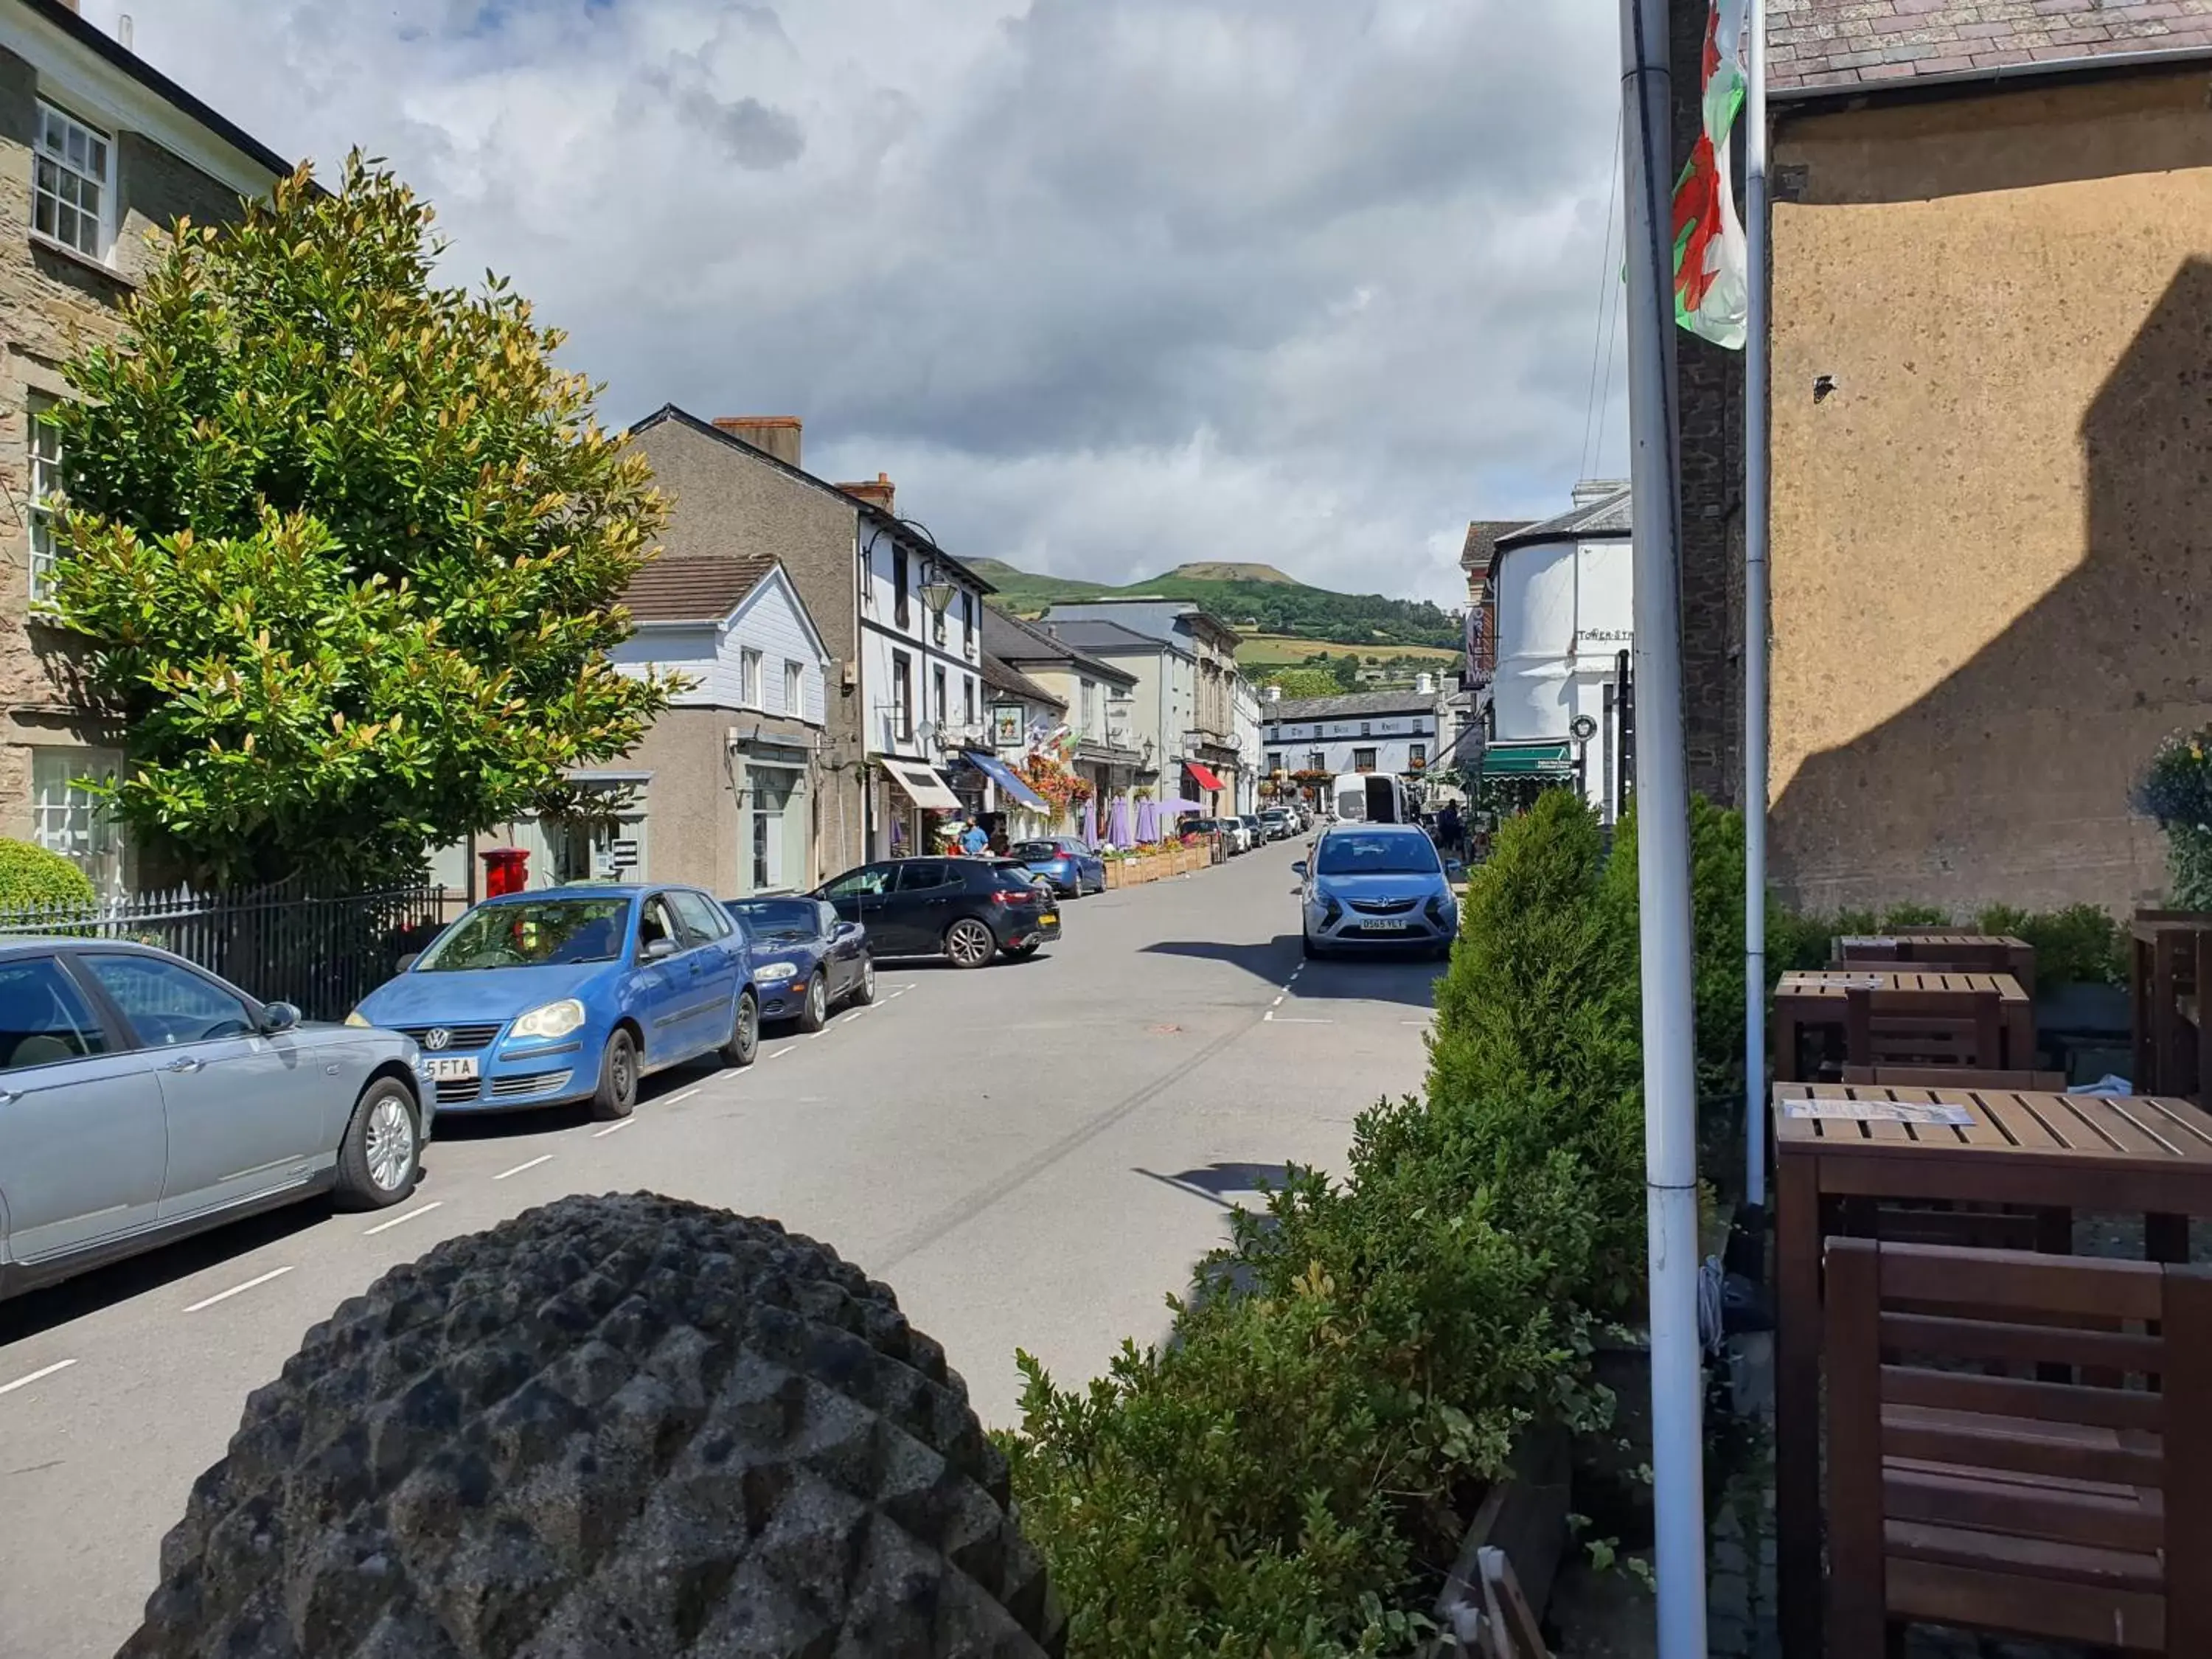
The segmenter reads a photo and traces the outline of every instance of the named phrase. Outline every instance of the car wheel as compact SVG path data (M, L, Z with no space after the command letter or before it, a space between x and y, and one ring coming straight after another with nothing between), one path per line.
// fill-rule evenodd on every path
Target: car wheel
M849 1001L854 1006L865 1006L872 1005L876 998L876 969L872 954L864 955L860 978L849 994Z
M602 1120L625 1119L634 1112L637 1101L639 1081L638 1057L635 1041L627 1029L617 1027L611 1035L604 1050L599 1080L591 1102L593 1117Z
M420 1171L419 1117L415 1097L404 1083L388 1076L371 1082L358 1101L340 1149L337 1187L339 1201L351 1209L380 1209L403 1200L414 1190Z
M826 975L818 969L808 982L801 1008L796 1022L800 1031L811 1034L823 1030L828 1016L828 990Z
M760 1037L760 1019L757 998L749 987L740 993L730 1037L720 1051L723 1060L730 1066L741 1068L752 1065L757 1056Z
M956 967L965 969L980 968L990 962L996 951L996 943L989 928L983 923L972 918L963 918L952 923L946 932L944 943L945 954Z

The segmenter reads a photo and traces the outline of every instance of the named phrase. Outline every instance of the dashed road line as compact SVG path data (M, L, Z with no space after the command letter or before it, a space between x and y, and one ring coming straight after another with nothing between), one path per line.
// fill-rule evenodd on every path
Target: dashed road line
M200 1311L293 1272L293 1266L281 1267L187 1306L183 1311L188 1313Z
M701 1092L698 1085L685 1090L670 1097L661 1103L672 1106L693 1097Z
M1330 1019L1292 1017L1278 1017L1271 1011L1265 1018L1267 1023L1325 1024L1336 1023Z
M374 1236L399 1226L421 1216L442 1207L442 1200L433 1200L365 1230L363 1236Z
M604 1138L632 1126L637 1121L633 1117L621 1120L604 1128L592 1132L592 1138Z
M541 1165L552 1160L554 1154L546 1153L500 1173L492 1177L495 1182L502 1181Z
M30 1385L76 1364L78 1361L73 1358L59 1361L3 1384L0 1384L0 1395L4 1395Z
M1278 1007L1283 1003L1287 993L1278 994L1271 1004L1270 1007Z
M778 1060L789 1057L794 1053L795 1049L789 1048L783 1048L772 1052L766 1057L770 1060Z

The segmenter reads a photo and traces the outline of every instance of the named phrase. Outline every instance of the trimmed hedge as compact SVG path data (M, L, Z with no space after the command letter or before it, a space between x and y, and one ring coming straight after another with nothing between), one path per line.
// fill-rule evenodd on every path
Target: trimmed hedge
M97 896L88 878L67 859L34 844L0 838L0 910L93 904Z

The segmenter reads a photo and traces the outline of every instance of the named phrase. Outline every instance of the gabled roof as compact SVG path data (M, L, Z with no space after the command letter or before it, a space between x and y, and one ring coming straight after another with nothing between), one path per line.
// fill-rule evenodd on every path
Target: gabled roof
M768 556L663 557L647 565L633 578L625 592L624 602L638 624L718 623L728 617L769 574L777 568L777 561Z
M1434 713L1438 696L1401 690L1285 701L1261 704L1262 723L1307 723L1407 713Z
M1469 523L1460 562L1467 572L1487 571L1494 556L1498 542L1502 538L1527 528L1531 521L1521 520L1476 520Z
M1067 706L1066 701L1024 675L1011 665L986 650L981 657L981 677L987 686L1030 702L1065 711Z
M1126 689L1135 684L1135 675L1084 652L1036 626L987 605L983 613L983 646L986 652L995 654L1009 664L1050 662L1072 665L1097 679Z
M1049 634L1078 649L1095 654L1156 653L1162 651L1182 651L1174 642L1133 630L1116 623L1100 619L1068 619L1043 624Z
M1528 525L1496 540L1493 555L1515 547L1551 541L1590 539L1612 537L1626 538L1632 534L1632 490L1625 488L1547 520Z
M1884 84L1985 78L2047 71L2148 55L2212 54L2212 0L1769 0L1769 92L1778 100Z

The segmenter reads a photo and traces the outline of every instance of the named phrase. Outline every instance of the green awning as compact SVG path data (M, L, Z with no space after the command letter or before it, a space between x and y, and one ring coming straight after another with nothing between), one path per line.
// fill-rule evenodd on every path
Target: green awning
M1492 744L1484 751L1481 764L1482 775L1488 777L1531 776L1565 773L1572 771L1571 744L1565 742L1548 743Z

